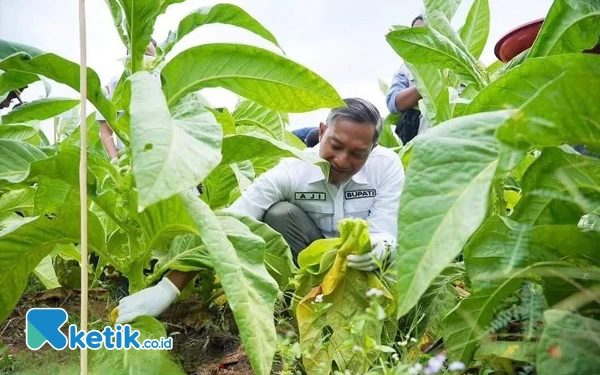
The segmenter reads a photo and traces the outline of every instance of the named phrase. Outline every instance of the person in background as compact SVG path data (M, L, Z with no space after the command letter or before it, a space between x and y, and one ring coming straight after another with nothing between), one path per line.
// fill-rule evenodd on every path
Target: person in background
M96 119L100 125L100 137L106 151L112 163L118 159L118 150L124 149L124 146L120 139L114 134L114 132L101 114L97 111ZM108 85L105 88L105 93L110 99L112 96L119 80L120 76L113 76L110 80ZM145 55L151 57L156 57L156 50L157 42L152 38L146 49Z
M316 146L319 142L319 130L320 129L316 128L309 132L304 141L306 145L310 148Z
M376 271L381 264L390 264L395 256L400 195L406 177L399 157L395 152L377 144L382 131L382 120L376 107L367 101L359 98L344 99L345 106L332 109L325 121L319 124L319 144L307 151L327 161L331 167L327 176L319 166L297 158L285 158L276 166L258 177L228 209L260 220L281 234L290 247L294 261L302 250L318 239L339 237L338 222L345 218L359 218L368 222L371 241L371 251L363 255L350 254L347 258L349 267L366 272ZM195 272L169 271L159 283L122 299L118 307L117 324L127 323L142 315L159 316L177 297L185 287L195 276Z
M303 142L306 143L306 139L308 135L311 131L318 130L318 127L305 127L291 131L297 137Z
M396 133L404 144L410 141L417 135L422 133L428 129L427 124L417 107L419 101L422 97L415 86L414 78L407 66L403 64L398 71L394 74L391 85L386 97L387 106L389 111L394 114L402 113L400 120L396 127ZM426 26L426 22L421 14L411 22L411 27L421 27Z

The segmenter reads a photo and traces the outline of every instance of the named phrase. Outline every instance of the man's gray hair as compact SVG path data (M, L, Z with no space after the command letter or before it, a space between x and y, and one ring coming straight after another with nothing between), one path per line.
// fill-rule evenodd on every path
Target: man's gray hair
M346 107L338 107L331 110L327 118L326 123L328 128L335 124L339 119L352 121L360 123L365 123L372 124L375 128L374 142L377 142L382 132L382 120L378 109L371 103L363 99L357 98L348 98L343 100L346 104Z

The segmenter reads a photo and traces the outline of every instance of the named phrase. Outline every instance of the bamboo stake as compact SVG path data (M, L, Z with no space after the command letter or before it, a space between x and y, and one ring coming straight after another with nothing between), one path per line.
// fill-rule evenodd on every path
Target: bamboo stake
M87 145L87 122L86 118L87 90L86 38L85 0L79 0L79 7L80 54L80 93L81 97L80 114L80 141L81 145L80 158L79 180L80 196L81 222L81 318L81 330L87 333L88 317L88 250L87 227ZM81 349L80 364L80 375L87 375L88 361L87 348Z

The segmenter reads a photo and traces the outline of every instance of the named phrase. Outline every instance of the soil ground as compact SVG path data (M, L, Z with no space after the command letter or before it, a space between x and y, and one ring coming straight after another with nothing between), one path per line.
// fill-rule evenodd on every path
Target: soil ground
M238 375L253 374L248 360L241 346L241 342L237 334L234 320L229 310L218 311L215 319L215 311L210 312L196 299L191 299L173 304L159 319L165 324L169 336L173 337L174 347L171 353L188 375L198 375L221 374ZM5 346L0 348L0 374L61 374L79 365L79 352L67 350L57 351L47 346L38 351L32 351L27 348L25 340L25 317L28 310L33 307L63 307L69 314L69 322L79 325L80 301L80 293L76 290L55 289L50 291L30 293L23 296L15 309L5 322L0 325L0 342ZM90 329L101 329L108 324L109 313L118 303L104 289L90 290L88 305L89 313L88 324Z

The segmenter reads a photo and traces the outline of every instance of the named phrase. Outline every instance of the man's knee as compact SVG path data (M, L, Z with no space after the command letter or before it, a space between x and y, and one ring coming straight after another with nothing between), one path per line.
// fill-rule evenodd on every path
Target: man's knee
M274 204L266 211L263 218L263 222L268 225L274 228L279 227L287 221L292 215L297 214L297 210L301 209L295 205L291 203L282 201Z

